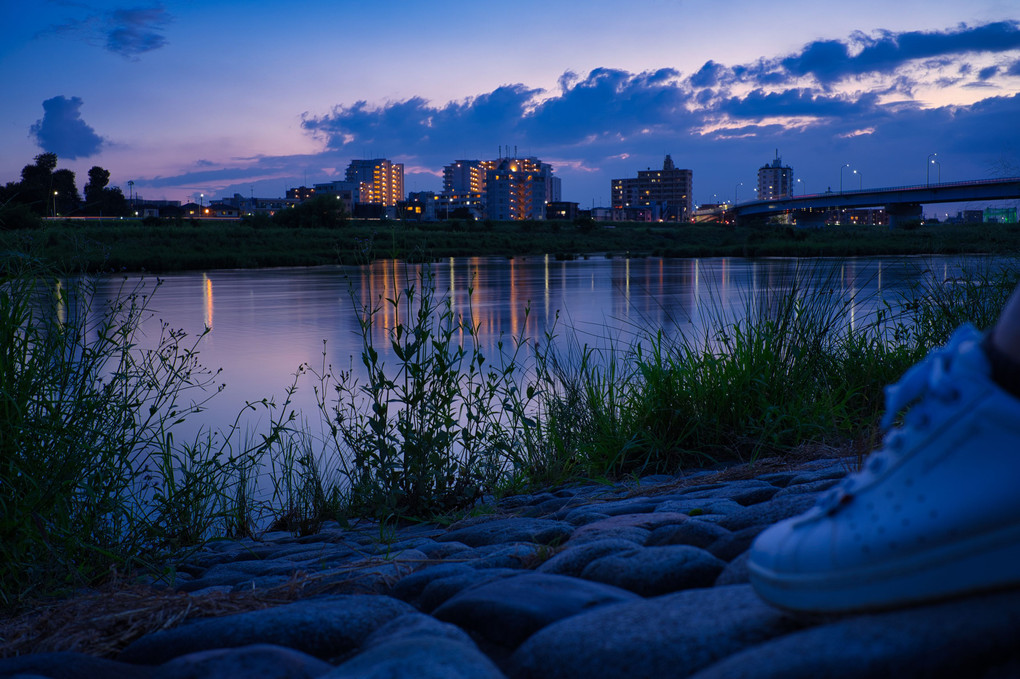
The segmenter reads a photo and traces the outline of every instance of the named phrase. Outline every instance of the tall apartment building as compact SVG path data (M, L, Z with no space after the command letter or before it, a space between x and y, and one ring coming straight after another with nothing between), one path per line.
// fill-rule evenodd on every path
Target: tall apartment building
M536 158L501 158L497 160L458 160L444 167L443 199L449 207L466 207L473 213L475 206L482 207L487 218L499 220L545 219L545 203L560 200L561 186L560 178L554 176L552 167Z
M496 161L464 160L458 160L444 167L443 174L443 195L485 194L486 171L496 167Z
M386 159L374 159L370 160L353 160L347 168L345 177L347 182L356 182L359 188L359 197L357 202L390 206L394 206L404 198L404 166L400 163L393 163Z
M762 166L758 171L758 179L757 196L759 200L769 200L777 198L793 196L793 169L788 166L783 166L777 150L775 159L769 164Z
M671 156L667 154L664 159L662 170L651 170L639 171L636 178L613 179L611 185L612 207L618 209L636 207L647 207L652 209L652 219L664 221L688 221L693 214L693 170L676 168Z
M490 219L505 220L545 219L546 203L560 201L560 179L553 176L553 168L535 157L521 158L503 158L497 161L482 161L493 165L486 173L485 195L486 215Z

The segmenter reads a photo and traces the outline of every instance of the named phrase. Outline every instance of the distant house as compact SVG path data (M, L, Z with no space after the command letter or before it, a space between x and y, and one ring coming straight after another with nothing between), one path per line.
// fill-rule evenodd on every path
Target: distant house
M571 221L577 218L579 205L577 202L560 201L546 203L546 219L553 220L566 220Z
M224 218L232 218L236 219L240 216L238 208L224 203L213 203L203 209L203 217Z

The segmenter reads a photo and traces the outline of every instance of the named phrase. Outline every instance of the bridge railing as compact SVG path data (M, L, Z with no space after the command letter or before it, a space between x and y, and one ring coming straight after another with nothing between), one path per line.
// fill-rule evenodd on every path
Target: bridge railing
M979 180L971 180L955 182L944 182L881 188L828 191L823 192L788 196L766 200L755 200L736 204L732 207L747 206L762 203L771 203L823 197L837 195L851 195L876 194L915 190L929 190L943 188L950 188L980 185L991 185L1015 183L1020 183L1020 177L1009 177Z

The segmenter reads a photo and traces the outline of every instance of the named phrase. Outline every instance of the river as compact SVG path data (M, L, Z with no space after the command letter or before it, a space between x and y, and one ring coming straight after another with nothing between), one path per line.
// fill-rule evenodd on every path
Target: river
M657 330L701 332L720 309L738 315L762 293L790 286L794 272L810 273L811 280L863 301L847 319L847 323L863 322L883 300L894 300L922 275L955 276L960 264L959 258L763 259L631 259L595 257L564 262L540 256L513 258L456 258L430 265L438 295L449 296L454 312L474 318L487 356L495 353L498 339L521 335L540 342L550 331L561 354L580 346L627 346ZM382 260L366 266L206 271L166 275L151 301L152 316L143 324L140 345L154 341L162 322L196 336L210 328L198 346L200 362L208 368L222 370L217 378L227 386L191 424L215 430L227 426L247 402L268 398L280 402L300 365L329 363L340 368L359 367L362 344L355 307L397 295L421 269L390 260ZM299 384L295 405L307 415L314 415L315 405L310 379ZM381 313L374 329L377 347L386 347L383 333L395 322L391 306ZM100 297L112 297L124 280L118 276L101 281ZM128 283L154 284L155 278L129 277Z

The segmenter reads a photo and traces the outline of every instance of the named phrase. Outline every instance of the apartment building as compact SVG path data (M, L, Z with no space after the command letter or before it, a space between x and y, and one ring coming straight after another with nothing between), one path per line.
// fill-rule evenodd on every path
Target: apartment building
M758 177L757 196L759 200L769 200L792 196L793 192L794 173L791 167L783 165L777 150L775 159L758 170Z
M676 167L670 155L666 154L661 170L651 170L639 171L636 177L631 178L613 179L611 183L611 193L612 207L618 209L638 207L650 208L654 221L688 221L693 213L693 172L689 169L680 169Z
M369 160L353 160L347 167L345 176L346 182L355 183L358 187L358 203L369 204L375 204L392 207L404 199L404 165L400 163L393 163L386 159L373 159Z
M498 161L493 161L493 168L486 170L485 196L486 217L496 220L546 219L546 203L560 201L560 179L553 176L552 167L536 158L503 158Z

